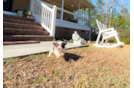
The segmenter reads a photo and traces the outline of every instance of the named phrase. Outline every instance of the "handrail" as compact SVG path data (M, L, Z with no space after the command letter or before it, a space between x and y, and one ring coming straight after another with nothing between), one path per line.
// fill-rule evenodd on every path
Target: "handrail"
M52 8L48 7L45 3L44 5L43 2L39 0L36 1L47 9L51 11L52 11ZM53 7L53 6L52 5L52 7Z
M56 18L57 9L56 6L53 6L53 8L48 7L46 4L42 3L42 1L38 0L31 0L30 3L30 11L31 11L33 16L35 19L35 20L39 22L41 26L49 32L51 36L53 36L54 39L55 37L55 32Z

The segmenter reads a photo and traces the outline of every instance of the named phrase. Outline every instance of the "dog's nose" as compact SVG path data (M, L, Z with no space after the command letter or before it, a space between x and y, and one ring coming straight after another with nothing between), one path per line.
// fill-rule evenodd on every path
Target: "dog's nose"
M60 48L59 49L60 51Z

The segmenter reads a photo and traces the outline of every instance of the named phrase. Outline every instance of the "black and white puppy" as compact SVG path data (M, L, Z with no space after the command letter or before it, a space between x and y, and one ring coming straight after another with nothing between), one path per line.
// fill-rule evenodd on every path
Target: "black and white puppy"
M52 55L53 52L55 54L57 58L62 57L60 56L64 56L66 48L65 49L65 45L68 43L66 42L60 41L56 43L53 43L53 45L50 51L49 52L48 58L49 57Z

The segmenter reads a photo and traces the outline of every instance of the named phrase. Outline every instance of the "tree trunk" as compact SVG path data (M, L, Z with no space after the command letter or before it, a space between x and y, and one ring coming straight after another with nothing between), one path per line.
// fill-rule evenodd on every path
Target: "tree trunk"
M110 16L109 27L111 27L111 21L113 10L113 8L114 0L112 0L112 2L110 12Z
M122 15L124 15L123 8L123 0L121 0L121 9Z
M116 1L116 19L117 17L117 7L118 3L117 0Z
M106 0L106 26L108 22L108 0Z
M101 9L100 7L101 11L101 13L102 23L104 21L104 17L103 8L103 4L102 6L103 2L102 0L101 1Z

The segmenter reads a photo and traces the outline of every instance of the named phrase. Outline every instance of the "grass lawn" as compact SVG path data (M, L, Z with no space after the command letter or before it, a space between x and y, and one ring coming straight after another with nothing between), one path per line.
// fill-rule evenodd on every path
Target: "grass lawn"
M64 58L61 58L57 59L54 55L50 58L47 57L48 53L46 54L31 55L26 57L16 58L11 58L4 60L3 61L3 84L4 88L129 88L130 86L130 45L125 44L123 48L109 48L111 49L105 48L100 48L94 47L92 43L88 45L90 46L88 47L78 48L67 50L67 51Z

